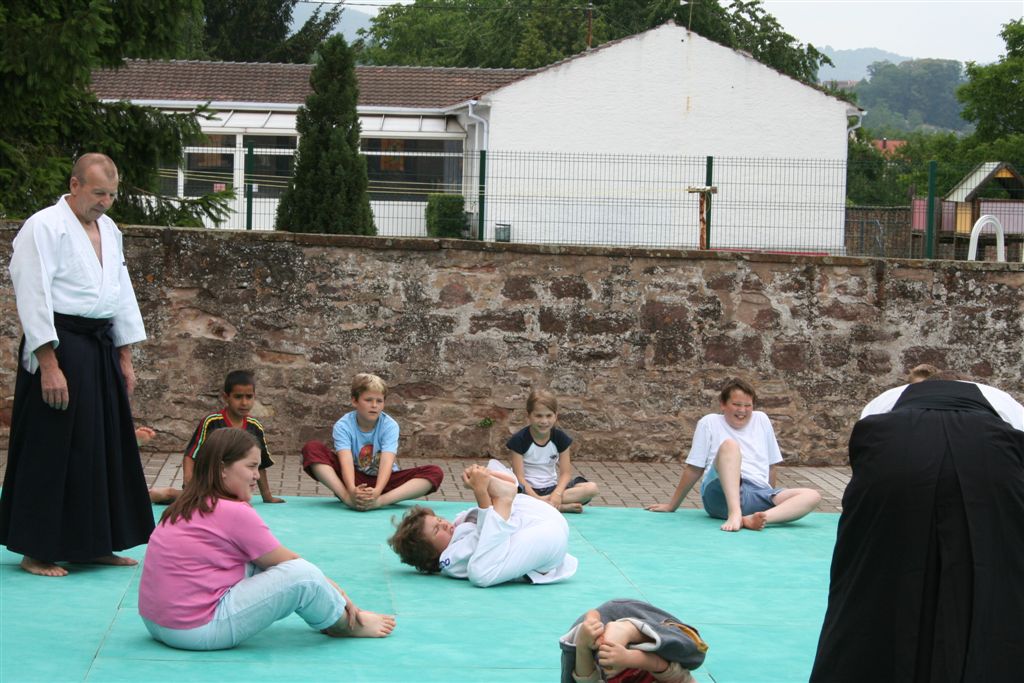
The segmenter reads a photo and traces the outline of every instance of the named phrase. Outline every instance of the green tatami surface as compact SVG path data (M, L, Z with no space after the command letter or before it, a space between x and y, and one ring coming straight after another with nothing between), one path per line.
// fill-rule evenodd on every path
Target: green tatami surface
M281 542L324 569L363 608L397 615L397 629L386 639L330 639L308 628L298 616L287 617L234 650L203 653L174 650L151 640L136 611L139 568L71 566L72 575L61 579L30 576L16 567L21 557L0 550L0 681L221 681L230 680L472 682L557 682L559 674L558 638L583 611L611 598L640 598L659 606L697 628L710 646L706 662L694 675L703 683L796 683L808 679L827 597L828 573L838 514L818 513L791 525L729 534L718 530L719 523L695 509L660 515L636 509L595 507L570 518L570 551L581 561L578 573L565 583L539 586L512 584L480 590L463 581L420 575L400 563L386 544L392 518L408 506L358 514L327 498L290 498L286 505L254 504ZM452 518L466 503L431 503L437 513ZM142 546L125 554L142 560Z

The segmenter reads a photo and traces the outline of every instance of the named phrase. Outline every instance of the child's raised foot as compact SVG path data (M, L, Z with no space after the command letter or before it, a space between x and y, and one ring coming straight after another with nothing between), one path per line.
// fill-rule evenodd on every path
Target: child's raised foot
M763 530L767 523L767 515L764 511L745 516L742 519L742 527L748 529L758 531Z
M503 478L494 476L492 472L488 486L488 495L493 498L498 498L513 499L517 493L517 485Z
M149 490L149 497L152 504L169 504L182 494L182 490L172 487L154 487Z
M578 503L564 503L559 506L559 510L563 513L572 513L577 514L583 512L583 504L576 502Z
M31 574L42 576L62 577L68 575L68 570L54 563L47 562L24 556L19 566L25 571Z

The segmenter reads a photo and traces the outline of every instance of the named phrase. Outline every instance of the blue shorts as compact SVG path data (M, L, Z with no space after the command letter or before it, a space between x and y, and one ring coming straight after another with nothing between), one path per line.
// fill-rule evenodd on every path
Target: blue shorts
M557 484L541 488L533 487L535 493L539 496L544 496L548 495L554 491L557 485ZM577 476L570 481L566 487L568 489L583 483L587 483L587 480L581 476Z
M762 487L745 479L741 479L740 492L741 511L744 516L769 509L774 507L773 497L784 490L783 488ZM721 480L717 478L707 484L702 493L702 503L707 514L713 518L727 519L728 515L727 504L721 484Z

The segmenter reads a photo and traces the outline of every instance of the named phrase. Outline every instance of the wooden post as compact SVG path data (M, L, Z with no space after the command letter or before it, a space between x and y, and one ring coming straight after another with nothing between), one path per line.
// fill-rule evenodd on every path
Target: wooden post
M717 186L706 186L696 187L692 186L687 188L688 193L699 193L699 250L706 250L709 248L707 236L707 224L706 203L709 194L717 194L718 189Z

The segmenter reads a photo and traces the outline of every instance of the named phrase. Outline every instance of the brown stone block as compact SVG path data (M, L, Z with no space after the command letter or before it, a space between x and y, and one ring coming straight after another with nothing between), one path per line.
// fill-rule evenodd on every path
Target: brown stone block
M474 297L472 293L467 289L465 285L459 282L450 282L443 286L438 295L438 303L441 308L452 308L464 305L472 301Z
M526 332L526 326L525 317L523 311L490 311L471 316L469 330L472 335L485 330L496 329L508 332Z
M771 353L771 359L777 371L800 373L809 371L809 349L807 343L777 342L773 347Z
M905 350L901 355L901 359L904 370L907 371L919 364L930 364L935 366L941 371L952 369L949 363L948 357L949 349L937 347L913 346Z
M582 277L573 275L554 278L549 284L548 288L552 295L559 299L566 298L584 300L588 300L592 298L591 290L584 279Z
M986 361L980 361L970 365L970 372L972 378L985 379L992 377L994 373L991 364Z
M532 300L537 298L537 295L533 288L534 277L521 275L507 277L502 290L502 294L505 298L516 301Z
M717 336L709 339L705 342L703 356L706 361L727 367L731 367L736 365L739 359L740 353L740 348L736 341L730 337L724 336Z
M837 320L863 322L874 322L878 320L879 316L879 310L873 306L862 303L848 303L834 299L822 308L822 313L827 317Z
M688 307L684 305L651 300L647 300L643 305L641 311L642 329L652 332L667 331L673 331L678 332L690 329Z
M656 334L653 344L654 349L653 364L657 366L665 366L675 364L693 357L695 353L693 341L690 336L683 334Z
M565 334L567 327L564 312L552 307L545 307L540 310L538 319L540 330L545 333L558 335Z
M572 316L571 324L576 331L586 334L622 334L632 329L636 322L634 317L624 313L610 312L598 315L576 314Z

